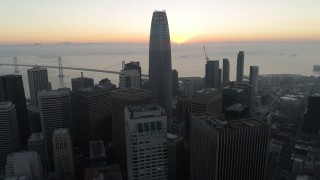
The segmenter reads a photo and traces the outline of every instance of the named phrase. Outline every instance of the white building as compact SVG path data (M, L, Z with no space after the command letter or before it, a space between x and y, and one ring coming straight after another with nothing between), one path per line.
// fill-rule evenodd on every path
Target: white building
M148 104L149 105L144 105L130 106L125 108L126 136L127 165L128 173L128 180L149 179L167 179L168 174L167 135L167 118L163 110L160 106Z
M41 161L40 157L37 152L33 151L21 151L23 152L19 152L13 153L7 156L6 175L7 178L15 176L26 176L27 179L34 180L41 180L42 178L42 168Z
M124 69L121 70L119 77L119 87L120 89L129 88L133 88L140 89L141 87L141 70L140 63L138 62L131 62L124 65Z
M57 176L62 178L65 176L73 176L74 171L73 158L73 150L72 146L71 137L69 130L64 128L65 129L61 128L60 129L56 129L53 133L53 137L52 141L53 145L53 152L54 160L55 172Z

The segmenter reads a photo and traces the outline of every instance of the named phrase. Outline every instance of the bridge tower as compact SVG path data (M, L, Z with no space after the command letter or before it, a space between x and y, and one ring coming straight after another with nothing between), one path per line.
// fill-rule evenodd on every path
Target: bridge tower
M59 75L58 75L60 82L60 88L63 88L64 86L64 76L63 71L62 60L60 56L58 59L58 63Z
M18 65L17 61L17 57L14 57L14 74L19 74Z

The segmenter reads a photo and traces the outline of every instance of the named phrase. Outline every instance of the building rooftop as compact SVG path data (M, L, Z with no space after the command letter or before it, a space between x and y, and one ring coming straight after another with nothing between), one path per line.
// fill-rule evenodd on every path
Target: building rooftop
M60 129L55 129L53 133L57 133L56 134L58 133L62 134L67 133L69 133L69 130L66 128L58 128Z
M119 89L112 91L117 93L132 94L134 95L139 94L149 92L148 90L142 89L129 88L125 88L123 89Z
M231 130L247 128L254 127L262 126L266 126L266 122L265 124L264 122L253 118L243 119L231 121L224 121L219 119L215 116L209 113L202 113L200 114L193 114L196 118L200 120L204 123L213 128L220 131L223 130Z
M231 111L240 112L244 110L244 109L248 107L247 105L244 105L240 103L236 103L234 104L233 104L229 106L224 110L229 111Z
M130 106L128 107L128 111L129 111L131 116L129 117L132 119L136 118L151 117L156 116L160 116L165 114L164 109L162 109L159 105L155 104L145 104L141 105L136 105Z
M267 112L267 106L259 106L254 110L257 112L258 112L262 113Z
M214 88L204 88L206 89L202 89L195 92L200 93L204 93L208 94L214 92L218 92L218 89Z
M28 141L34 141L43 140L43 134L41 133L32 133L29 138Z
M314 97L320 97L320 93L316 93L310 96Z
M104 90L107 89L105 86L97 85L93 86L83 88L79 88L78 91L87 92L100 90Z
M106 157L105 147L103 141L101 140L97 141L91 141L90 144L90 157L91 159L96 158Z
M20 152L16 152L12 153L7 156L7 162L8 160L19 159L26 158L37 157L38 155L36 151L22 151Z
M32 68L27 70L28 71L34 71L43 70L47 70L47 68L44 68L38 65L33 66Z
M7 109L12 106L12 102L10 101L4 101L0 102L0 110L3 109Z

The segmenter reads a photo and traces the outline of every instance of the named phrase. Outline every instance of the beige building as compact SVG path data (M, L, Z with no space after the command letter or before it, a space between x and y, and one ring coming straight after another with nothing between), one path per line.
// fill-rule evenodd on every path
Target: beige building
M195 92L195 96L192 99L192 106L191 108L192 114L197 113L211 113L218 116L221 115L222 107L222 96L218 89L212 88L207 88Z

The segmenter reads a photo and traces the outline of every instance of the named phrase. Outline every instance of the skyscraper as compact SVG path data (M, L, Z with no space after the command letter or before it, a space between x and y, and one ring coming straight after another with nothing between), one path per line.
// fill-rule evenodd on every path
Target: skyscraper
M219 88L219 83L221 80L219 81L219 61L217 60L209 60L208 62L207 60L205 71L205 87L208 88Z
M47 158L48 166L50 170L53 169L53 153L52 136L55 129L62 128L68 128L71 132L72 126L72 114L71 104L70 89L64 88L62 89L46 91L42 91L38 93L40 112L41 121L43 134L45 142L45 150Z
M168 180L174 180L181 179L185 179L184 175L185 159L185 154L184 145L185 139L182 137L177 136L173 134L169 134L168 132L167 136L168 144L168 168L169 166L168 173Z
M58 128L60 129L55 129L52 136L53 151L55 170L56 176L60 177L60 179L65 179L63 178L67 176L72 177L74 176L74 170L73 153L73 149L71 139L71 134L68 129L64 128Z
M128 170L128 180L151 179L167 179L168 175L168 161L167 132L167 125L165 113L163 109L159 106L154 104L147 104L143 105L139 105L126 107L124 114L125 118L126 140L127 164Z
M96 140L102 140L106 143L111 140L111 115L112 111L111 104L111 90L103 86L97 85L95 86L78 89L76 93L77 103L77 110L78 114L76 123L77 131L76 139L89 151L89 142Z
M29 84L30 98L30 104L36 106L38 106L38 98L37 93L40 91L45 90L49 90L51 89L48 81L48 73L46 68L42 68L39 66L35 66L31 69L28 69L27 71Z
M47 169L47 165L45 151L44 139L42 133L32 133L29 138L27 144L28 142L28 150L35 151L37 152L40 157L42 166L46 168L44 169Z
M178 71L174 69L172 71L172 94L173 96L177 96L179 91L179 84L178 75Z
M154 11L151 24L150 36L149 49L149 88L152 94L153 101L161 105L166 111L167 117L170 122L172 115L172 80L171 53L171 49L169 28L166 13L165 11Z
M191 129L190 152L191 163L190 171L192 180L204 179L219 180L223 179L228 180L230 179L261 180L265 178L265 171L266 171L269 129L268 125L259 120L253 119L245 119L232 121L228 122L219 120L211 114L193 114L191 120Z
M42 166L41 162L40 157L37 152L33 151L21 151L23 152L18 152L12 153L7 156L6 173L6 177L21 176L25 176L29 179L36 180L42 180Z
M228 59L223 59L223 73L222 82L223 86L227 85L229 83L230 79L229 80L230 72L230 64Z
M75 92L78 90L76 89L84 88L92 86L94 86L94 80L95 79L91 78L84 77L83 76L81 77L71 79L72 91Z
M126 164L127 163L126 158L126 148L125 129L125 125L124 112L125 106L132 105L147 104L151 103L151 94L149 91L142 89L134 89L131 88L127 89L122 89L116 90L111 92L112 108L112 123L113 141L115 142L116 148L116 157L117 161L120 165L122 171L125 171L127 167Z
M236 81L237 83L241 83L243 81L244 65L244 51L239 51L237 59L237 68Z
M23 85L22 76L20 75L3 75L5 76L0 76L0 101L10 101L15 105L18 124L19 128L20 140L22 147L26 146L27 139L30 134L29 129L29 125L27 109L26 102L25 94Z
M123 68L120 73L119 78L119 87L120 89L129 88L133 88L140 89L141 87L141 69L140 64L141 63L132 61L130 62L125 64Z
M309 95L308 102L308 107L306 112L304 116L303 129L304 132L307 133L319 133L320 129L320 113L319 109L320 105L320 93L317 93L310 96Z
M258 82L259 70L259 66L250 66L250 81L249 81L252 86L252 92L254 93L258 92Z
M13 152L17 151L20 145L18 127L16 114L15 105L14 105L10 102L3 101L5 102L0 102L0 125L1 123L0 130L0 171L4 169L7 155Z

